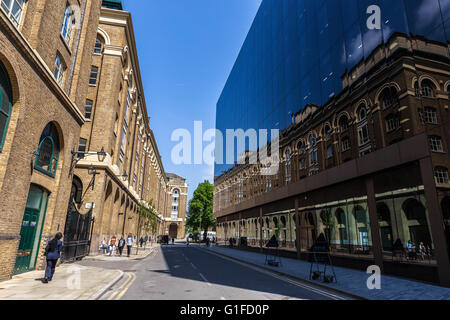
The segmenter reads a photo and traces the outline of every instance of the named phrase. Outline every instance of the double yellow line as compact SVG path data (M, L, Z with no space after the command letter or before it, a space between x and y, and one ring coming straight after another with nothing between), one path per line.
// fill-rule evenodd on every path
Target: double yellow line
M136 279L136 275L133 273L127 273L128 279L108 298L108 300L120 300L123 296L128 290L129 289Z

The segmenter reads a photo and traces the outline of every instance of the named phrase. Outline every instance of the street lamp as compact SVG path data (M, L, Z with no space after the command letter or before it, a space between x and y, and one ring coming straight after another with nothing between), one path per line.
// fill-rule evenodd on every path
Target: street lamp
M86 157L89 153L87 152L77 152L73 150L71 151L72 157L72 158L70 170L70 174L72 174L74 168L77 163L82 159ZM98 152L96 153L98 157L99 162L103 163L107 155L107 154L104 149L104 147L102 147L102 149Z
M88 174L93 176L93 178L90 184L91 187L92 185L92 190L94 190L95 182L96 175L100 174L100 173L96 171L95 167L91 164L88 168Z
M103 163L105 159L107 154L106 153L104 150L104 147L102 147L101 151L97 153L99 162L102 162Z

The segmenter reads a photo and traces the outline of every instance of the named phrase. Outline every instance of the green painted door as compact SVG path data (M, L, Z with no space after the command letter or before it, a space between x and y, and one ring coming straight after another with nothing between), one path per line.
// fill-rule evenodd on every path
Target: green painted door
M21 237L16 259L14 274L19 274L35 269L36 260L40 242L43 222L47 203L47 193L38 187L32 185L29 193L26 207L22 222L20 235Z

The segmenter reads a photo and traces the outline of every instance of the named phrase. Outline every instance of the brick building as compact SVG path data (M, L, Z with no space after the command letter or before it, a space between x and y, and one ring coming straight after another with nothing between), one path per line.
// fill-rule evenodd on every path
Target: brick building
M322 99L323 104L308 103L298 111L291 113L291 122L280 131L279 168L275 175L261 175L262 164L237 164L220 173L216 171L214 203L218 240L247 237L250 249L259 250L274 235L279 239L283 255L301 259L309 259L309 250L318 236L324 234L330 244L332 257L335 264L364 270L374 264L380 266L384 273L408 277L450 286L450 211L448 194L450 187L448 172L450 161L448 154L450 145L449 124L450 61L448 42L393 31L384 42L376 46L361 59L351 63L347 60L350 67L340 74L341 90ZM230 98L224 94L233 87L232 80L239 82L239 76L232 73L218 105ZM253 26L266 19L263 15L270 2L265 0ZM321 79L322 93L328 88L326 82L334 76L332 71ZM233 72L238 71L244 57L240 56ZM299 87L310 95L313 87ZM240 96L245 102L247 91ZM252 41L252 30L246 41ZM254 151L246 151L248 159ZM307 101L309 95L299 95ZM303 80L302 86L311 85Z
M137 205L152 202L157 212L158 233L163 231L165 219L170 217L171 188L162 163L153 133L150 129L130 13L123 11L121 1L80 0L30 0L0 1L0 211L2 215L0 226L0 280L44 266L43 250L48 240L58 231L64 234L63 260L73 260L98 251L100 238L127 233L139 234ZM180 225L184 222L183 209L180 205Z
M87 93L88 71L80 67L90 63L96 32L96 25L100 12L100 1L43 1L1 1L0 20L0 99L1 103L0 120L0 210L2 214L0 226L0 279L5 279L16 273L32 270L41 265L43 248L48 238L64 228L71 184L69 177L71 152L78 144L80 129L84 122L84 100ZM73 14L70 5L77 6L77 15Z

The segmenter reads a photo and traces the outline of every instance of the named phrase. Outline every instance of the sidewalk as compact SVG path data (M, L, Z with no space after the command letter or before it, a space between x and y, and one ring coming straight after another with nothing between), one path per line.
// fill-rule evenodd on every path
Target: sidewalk
M154 243L150 246L148 245L145 249L143 248L138 248L138 252L135 247L131 248L131 253L130 257L127 257L127 250L125 247L123 252L122 257L116 254L118 250L117 249L113 257L106 254L93 255L84 257L83 260L109 261L123 261L136 260L140 260L144 259L153 252L153 251L158 245Z
M405 279L389 276L381 275L381 290L369 290L366 285L367 280L370 275L362 271L340 267L334 267L336 273L337 283L330 284L317 281L309 280L310 263L305 261L286 258L282 258L282 266L276 267L265 265L265 255L263 254L222 247L213 246L209 247L203 246L201 248L207 250L264 268L314 284L323 286L366 299L373 300L450 300L450 289Z
M92 267L87 267L75 264L61 264L56 270L53 280L47 284L42 283L42 279L45 271L34 271L15 276L11 280L0 282L0 300L93 300L119 280L123 276L123 272L119 270L110 270Z

